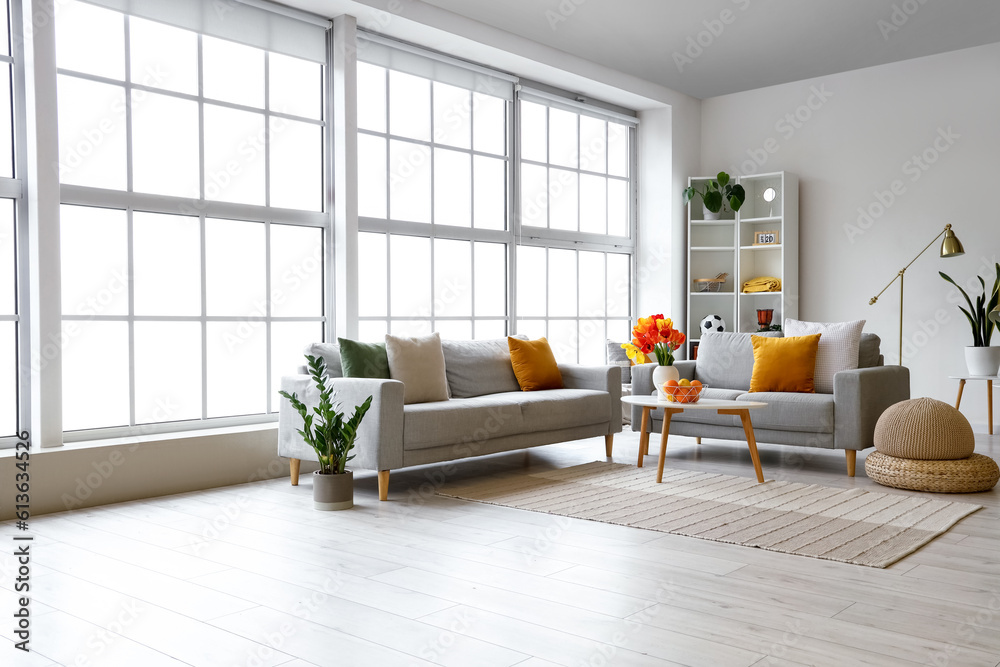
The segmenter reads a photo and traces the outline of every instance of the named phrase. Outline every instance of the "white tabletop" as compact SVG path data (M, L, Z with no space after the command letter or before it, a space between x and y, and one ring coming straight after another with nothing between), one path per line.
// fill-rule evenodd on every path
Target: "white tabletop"
M991 376L975 375L961 375L957 376L949 376L949 379L970 380L985 380L1000 381L1000 376L995 375Z
M703 398L696 403L684 403L661 400L655 396L625 396L621 397L622 402L645 407L658 408L665 407L688 410L695 409L751 409L767 407L767 403L759 402L712 399Z

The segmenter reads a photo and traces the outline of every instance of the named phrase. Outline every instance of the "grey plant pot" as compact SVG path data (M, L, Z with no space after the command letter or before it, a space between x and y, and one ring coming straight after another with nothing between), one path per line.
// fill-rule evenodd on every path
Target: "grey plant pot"
M322 474L316 470L313 475L313 488L314 508L318 510L341 510L353 508L353 472L349 470L342 474Z

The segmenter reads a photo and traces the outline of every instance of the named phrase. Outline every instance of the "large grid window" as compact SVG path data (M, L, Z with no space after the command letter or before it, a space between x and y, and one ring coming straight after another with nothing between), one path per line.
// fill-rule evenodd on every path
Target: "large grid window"
M190 421L274 413L280 376L299 365L304 344L325 339L324 238L329 225L324 180L324 89L322 64L79 2L56 3L60 148L63 335L63 412L66 431Z
M21 241L19 218L22 211L18 203L20 196L19 168L15 168L15 148L22 140L23 122L15 122L23 111L23 85L17 82L20 64L15 60L19 55L13 37L11 14L17 12L19 4L16 0L12 3L0 0L0 90L0 443L6 438L12 441L24 419L25 406L21 398L28 394L20 378L20 360L28 357L20 352L25 347L23 326L20 321L20 294L25 292L19 280L19 245Z
M546 336L558 361L598 365L606 362L606 340L622 342L630 339L631 289L631 255L627 253L577 250L555 247L521 245L517 250L517 332L533 338Z
M359 335L364 340L379 340L384 334L419 335L439 330L444 338L500 338L508 333L508 256L511 238L508 224L509 176L509 100L495 90L513 91L509 82L471 75L462 85L364 60L358 64L359 258L363 271L359 286ZM368 45L384 55L379 45Z
M599 109L574 108L567 103L526 93L519 100L519 139L520 213L518 231L516 308L518 333L548 338L558 361L600 365L606 361L606 341L628 341L632 316L634 233L633 130L630 124L601 113Z
M626 124L544 104L520 99L520 144L521 222L523 226L624 237L630 236L632 190L631 186L630 129Z

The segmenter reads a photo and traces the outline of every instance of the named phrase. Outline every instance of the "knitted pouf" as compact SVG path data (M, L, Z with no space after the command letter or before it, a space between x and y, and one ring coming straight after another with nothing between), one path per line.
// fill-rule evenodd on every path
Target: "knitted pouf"
M866 457L865 468L868 477L885 486L920 491L947 493L971 493L987 491L995 486L1000 478L1000 468L991 458L978 454L973 454L967 458L956 460L920 460L892 457L879 452L873 452Z
M975 439L971 425L961 412L946 403L930 398L918 398L900 402L888 408L878 419L874 434L874 445L877 451L888 456L909 459L936 461L965 459L974 453Z

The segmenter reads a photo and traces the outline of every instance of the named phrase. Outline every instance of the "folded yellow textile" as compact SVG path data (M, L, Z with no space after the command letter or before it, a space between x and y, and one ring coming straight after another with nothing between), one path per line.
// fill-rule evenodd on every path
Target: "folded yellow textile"
M744 282L741 289L744 293L767 292L777 292L781 291L781 280L774 277L756 277Z

